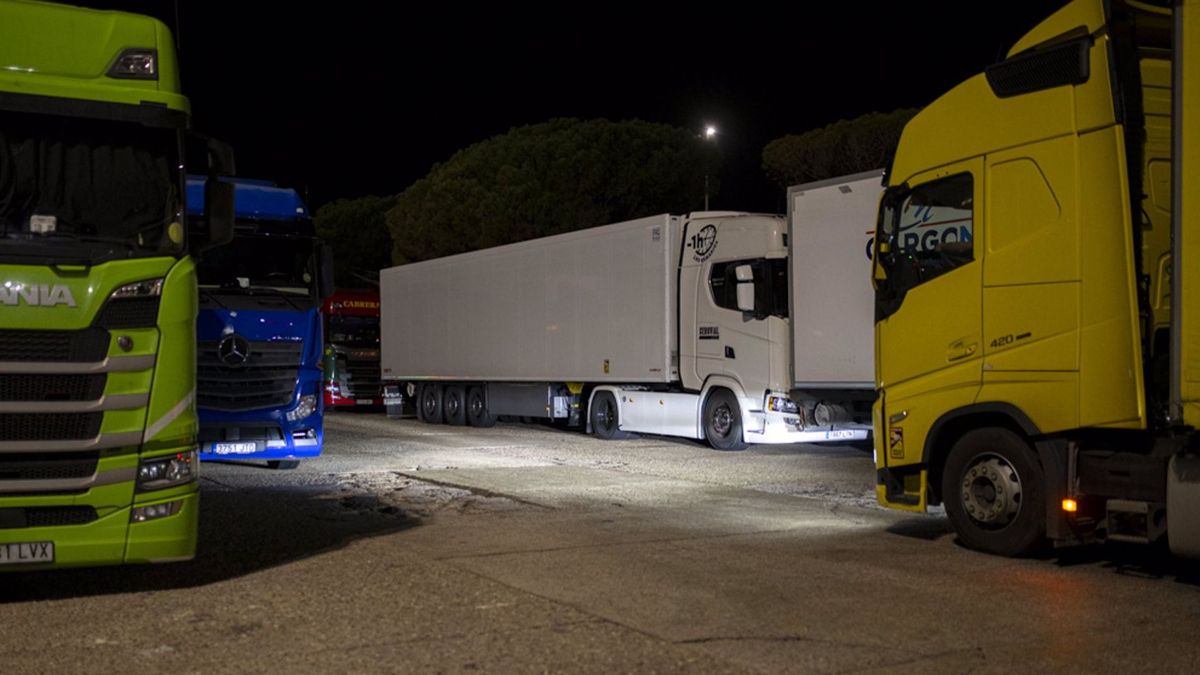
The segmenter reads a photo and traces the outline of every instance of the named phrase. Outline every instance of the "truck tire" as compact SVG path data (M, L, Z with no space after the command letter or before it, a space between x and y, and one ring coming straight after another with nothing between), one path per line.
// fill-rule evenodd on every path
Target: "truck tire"
M276 470L291 470L296 469L299 465L299 460L270 460L267 462L268 468Z
M733 393L726 389L713 389L705 401L703 411L703 426L706 439L714 449L722 451L736 451L743 450L748 446L743 439L743 427L740 415L741 411L739 403Z
M440 385L429 383L423 383L420 388L418 402L418 412L423 422L434 424L440 424L443 420L442 392Z
M942 477L942 497L946 512L961 542L969 548L993 554L1012 557L1027 554L1039 547L1045 538L1044 473L1034 452L1020 436L1004 427L986 427L969 431L955 443L948 454Z
M614 395L608 391L601 391L596 393L592 400L589 412L589 417L593 433L598 437L605 440L618 440L631 438L633 434L620 430L619 409Z
M452 385L444 388L443 399L443 410L444 420L446 424L457 426L464 426L466 423L466 410L465 391L463 387L459 385Z
M474 386L467 389L466 398L466 418L471 427L488 428L494 426L497 421L496 416L490 413L487 408L483 387Z

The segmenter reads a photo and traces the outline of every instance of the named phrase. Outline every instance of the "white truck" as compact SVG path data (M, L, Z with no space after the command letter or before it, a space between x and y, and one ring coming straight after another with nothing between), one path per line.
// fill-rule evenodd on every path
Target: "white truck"
M870 438L869 410L873 395L873 294L862 282L871 269L866 254L881 190L881 171L790 188L788 217L729 212L659 215L383 270L381 274L381 363L386 400L393 405L406 396L414 400L418 417L425 422L486 427L501 415L550 418L612 440L637 432L702 439L721 451L741 449L752 443L862 442Z

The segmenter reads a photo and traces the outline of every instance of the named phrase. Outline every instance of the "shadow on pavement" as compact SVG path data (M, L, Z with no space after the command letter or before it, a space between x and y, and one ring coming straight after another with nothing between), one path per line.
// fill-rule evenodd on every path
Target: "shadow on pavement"
M886 532L910 538L933 541L945 536L953 534L953 529L948 520L943 517L925 516L901 520L887 527Z
M358 539L393 533L421 525L420 519L369 494L337 494L326 486L280 487L253 487L231 490L206 482L202 484L199 543L196 557L192 561L159 565L134 565L0 574L0 603L197 587L267 569L344 547Z

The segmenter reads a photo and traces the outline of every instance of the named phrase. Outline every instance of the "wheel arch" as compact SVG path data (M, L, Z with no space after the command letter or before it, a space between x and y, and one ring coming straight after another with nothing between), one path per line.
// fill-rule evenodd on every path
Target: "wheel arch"
M724 375L710 375L706 379L702 387L696 411L696 422L699 438L704 439L704 408L708 398L714 389L726 389L730 391L738 402L742 417L742 432L743 442L747 442L747 422L750 418L753 408L747 405L745 389L737 379Z
M592 434L593 430L591 422L591 417L592 407L596 394L599 392L607 391L613 395L617 407L618 417L618 423L623 417L623 411L620 393L622 389L617 385L597 385L593 387L588 395L587 406L584 416L585 420L585 433Z
M963 407L945 413L935 421L925 439L922 462L928 471L929 502L935 504L942 502L941 483L946 460L952 447L967 431L985 427L1001 427L1014 432L1028 443L1045 465L1045 460L1033 440L1041 432L1027 415L1014 405L1003 403L982 403Z

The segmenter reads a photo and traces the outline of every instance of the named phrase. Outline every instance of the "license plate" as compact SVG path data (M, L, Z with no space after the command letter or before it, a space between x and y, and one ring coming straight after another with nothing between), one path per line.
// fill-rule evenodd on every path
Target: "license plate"
M372 400L357 400L355 405L371 405L375 402Z
M827 432L826 436L828 440L845 439L851 439L855 437L856 432L849 430L840 430L836 431L831 431Z
M0 565L19 564L50 563L54 561L54 542L32 542L0 544Z
M251 454L257 452L257 444L254 442L221 442L213 444L213 453L221 455L230 454Z

